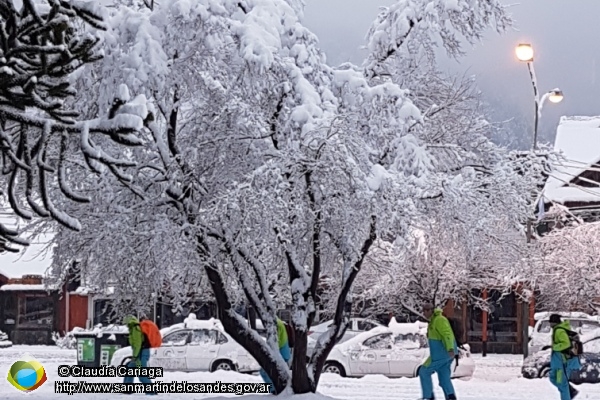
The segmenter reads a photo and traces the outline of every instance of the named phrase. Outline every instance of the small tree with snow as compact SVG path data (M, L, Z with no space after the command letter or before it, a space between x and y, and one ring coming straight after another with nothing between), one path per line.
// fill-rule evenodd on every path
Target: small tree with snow
M586 223L574 221L567 226L555 229L546 235L538 239L538 252L535 260L532 264L530 273L532 286L539 294L538 302L541 307L554 310L594 310L599 307L598 299L600 291L600 235L600 223Z

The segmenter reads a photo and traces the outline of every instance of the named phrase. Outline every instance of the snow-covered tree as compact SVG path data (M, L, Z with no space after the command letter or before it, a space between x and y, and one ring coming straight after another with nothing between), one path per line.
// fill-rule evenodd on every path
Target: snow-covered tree
M539 295L536 300L542 308L556 310L594 310L599 307L598 300L600 296L600 248L599 243L600 223L587 223L575 221L566 226L554 229L549 233L537 240L539 253L531 267L531 281L533 287Z
M434 60L426 54L414 57L406 56L392 64L397 71L393 77L401 86L410 88L410 99L426 114L424 121L411 127L410 132L417 136L434 156L435 179L428 182L431 186L430 196L420 206L422 217L412 221L408 243L395 244L380 242L367 258L366 267L355 288L362 313L376 314L403 311L414 312L425 301L443 305L450 299L461 301L465 299L481 304L483 300L472 296L472 289L490 287L509 291L526 278L522 272L523 260L528 254L524 232L525 222L534 207L527 197L544 179L546 168L543 159L530 154L514 153L490 141L495 129L484 117L485 111L481 103L481 94L477 91L471 78L449 77L437 71ZM408 49L414 48L409 40Z
M80 140L78 146L87 162L107 165L112 169L133 165L130 161L120 161L94 146L93 137L106 136L122 145L133 146L142 144L134 134L141 128L145 114L130 114L122 113L109 120L77 121L78 113L66 104L75 93L69 79L78 68L103 58L98 36L81 32L80 25L86 24L100 30L104 29L103 21L97 11L95 2L67 1L60 0L46 1L23 0L21 10L16 9L12 0L0 0L0 201L6 196L10 206L16 215L30 221L34 216L51 217L71 229L80 230L80 223L55 206L49 192L50 186L56 185L65 197L74 202L85 203L90 201L66 183L66 176L73 166L64 161L67 155L78 150L69 146L68 141L76 134ZM18 237L18 232L0 224L0 240L25 245L28 241ZM24 200L28 206L21 205Z
M459 55L460 45L452 32L458 32L468 40L477 40L487 26L504 27L508 20L499 2L487 0L431 1L401 1L382 12L369 35L370 56L363 68L348 64L335 69L327 65L314 35L302 25L299 1L269 0L182 0L142 6L119 6L112 11L104 40L107 45L105 61L87 69L79 84L95 83L86 101L80 101L84 114L107 108L117 90L123 103L135 95L139 105L146 98L153 117L139 138L145 145L126 154L138 162L129 181L96 167L93 177L81 171L70 176L92 200L88 209L64 203L65 209L77 216L88 229L77 235L63 229L57 236L56 267L64 266L76 258L83 258L83 271L99 284L109 276L113 277L118 296L149 299L152 293L163 289L183 299L192 287L185 282L204 283L201 268L214 293L225 329L256 358L272 379L279 392L289 385L295 393L315 391L328 353L346 328L348 296L365 260L377 238L407 239L411 224L425 212L424 202L447 195L445 167L462 157L449 136L439 139L445 150L439 153L426 141L428 113L423 114L389 67L398 58L417 56L400 50L412 43L420 51L429 50L440 37L452 55ZM317 314L319 285L325 275L335 287L334 324L320 339L313 354L306 354L306 335ZM275 318L278 307L291 304L296 343L291 375L278 351ZM267 330L266 343L233 309L239 299L254 308ZM111 142L101 142L105 151L117 151ZM460 164L460 170L477 168Z

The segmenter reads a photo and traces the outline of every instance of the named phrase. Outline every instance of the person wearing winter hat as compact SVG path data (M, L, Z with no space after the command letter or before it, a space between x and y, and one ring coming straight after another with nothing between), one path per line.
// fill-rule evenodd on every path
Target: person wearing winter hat
M556 314L552 314L549 318L549 322L552 328L551 351L551 358L549 378L552 384L558 388L561 400L572 400L577 396L578 392L573 386L571 386L568 379L572 371L582 368L578 357L571 355L572 342L568 334L571 331L571 326L568 320L562 321L560 315Z
M147 339L141 329L139 320L134 316L130 315L123 318L123 324L126 325L129 331L129 335L128 340L132 350L132 360L126 365L130 368L141 367L148 367L148 363L150 358L150 347ZM152 384L153 382L150 378L143 376L137 376L141 383L148 384ZM135 377L129 376L125 376L123 383L126 384L133 383ZM146 393L149 394L157 394L155 393Z
M458 354L458 346L450 323L443 313L441 309L436 309L432 303L425 303L422 308L424 316L429 320L427 332L427 336L429 344L430 354L429 358L418 369L422 392L422 400L435 400L433 391L432 374L437 373L440 386L442 389L446 400L455 400L457 399L453 385L451 381L451 366L454 359Z
M287 332L284 322L280 319L276 317L277 334L279 351L282 357L286 363L289 363L291 358L291 352L289 344ZM259 372L260 376L263 378L264 382L271 385L270 388L272 394L277 394L271 379L265 370L261 369Z

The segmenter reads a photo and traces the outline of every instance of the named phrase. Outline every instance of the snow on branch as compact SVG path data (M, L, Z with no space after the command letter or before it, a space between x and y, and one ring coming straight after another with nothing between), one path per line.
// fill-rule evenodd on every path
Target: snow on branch
M79 114L66 105L76 92L70 82L72 73L83 66L102 59L101 36L82 32L82 23L98 30L106 30L97 2L54 0L40 1L24 0L21 10L17 10L12 1L0 1L0 124L1 176L7 176L8 180L1 183L8 189L6 194L11 208L21 218L29 220L34 216L49 217L70 228L80 230L80 223L56 207L47 189L57 181L63 195L72 201L85 202L90 199L74 192L66 183L68 172L66 162L71 154L67 135L75 133L82 136L82 143L92 146L86 135L99 134L125 146L138 146L143 143L137 136L148 113L144 105L145 98L135 99L133 105L125 104L112 119L97 119L86 122L77 121ZM112 171L125 177L117 168L136 165L130 161L122 160L110 156L101 149L83 154L107 166ZM26 243L16 238L12 231L3 227L0 236L3 240ZM25 198L33 213L21 206L20 201ZM53 153L60 147L58 158Z
M600 223L596 222L583 223L579 222L573 222L569 225L557 223L552 231L538 240L537 252L528 275L535 289L540 293L539 301L544 307L583 308L594 308L594 300L590 293L597 293L600 289L600 239Z
M503 5L499 0L399 0L389 7L383 7L380 13L367 34L369 55L364 65L367 77L371 78L383 74L387 74L384 65L389 59L398 55L402 48L406 48L411 40L416 44L409 51L416 52L416 48L423 48L428 51L435 47L435 42L439 39L450 56L457 57L462 55L460 36L472 44L481 40L486 29L492 26L497 32L502 32L511 26L512 22Z

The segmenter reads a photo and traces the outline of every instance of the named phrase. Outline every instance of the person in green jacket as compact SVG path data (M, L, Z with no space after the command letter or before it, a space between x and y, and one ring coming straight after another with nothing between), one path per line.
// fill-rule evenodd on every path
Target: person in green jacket
M280 319L276 318L277 329L278 343L279 350L281 355L287 364L291 358L291 352L290 350L287 332L284 322ZM259 372L265 383L271 384L271 393L276 394L274 386L269 376L265 370L261 369Z
M129 333L128 340L132 350L132 360L126 365L130 368L138 367L148 367L148 363L150 358L150 347L147 339L141 330L139 320L133 316L126 316L123 321L123 324L127 326ZM148 384L153 384L152 380L144 376L137 376L141 383ZM133 383L134 377L126 376L123 382L125 384Z
M432 374L436 372L439 380L439 384L443 391L446 400L456 400L455 390L451 381L451 365L458 352L457 344L450 324L448 320L443 314L441 309L434 309L433 304L427 303L423 305L423 314L429 321L427 333L430 351L430 355L423 365L419 367L418 373L421 385L423 400L435 400L433 391Z
M549 318L549 322L552 327L551 357L549 378L551 382L559 391L561 400L572 400L577 396L578 392L573 386L571 386L568 379L572 371L580 369L581 365L578 357L571 355L572 344L567 332L571 330L571 326L568 320L562 321L560 315L556 314L552 314Z

